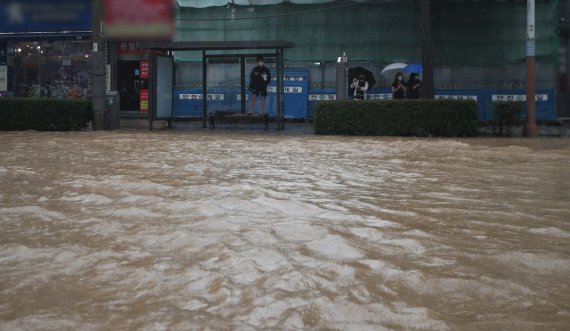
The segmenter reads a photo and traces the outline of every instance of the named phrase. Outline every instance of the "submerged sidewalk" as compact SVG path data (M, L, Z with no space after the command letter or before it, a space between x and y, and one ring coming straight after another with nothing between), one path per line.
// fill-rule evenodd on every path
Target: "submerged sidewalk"
M248 124L242 123L216 123L216 129L212 130L202 127L202 121L173 120L171 130L211 131L222 131L249 132L264 133L262 132L272 133L279 132L285 134L314 135L314 128L313 123L285 123L285 131L277 131L275 122L270 122L268 131L265 129L262 123L252 123ZM570 119L558 122L551 122L547 124L538 124L541 137L549 137L570 138ZM121 118L121 129L142 130L149 130L149 121L145 118ZM479 130L480 136L487 137L493 136L493 129L491 125L487 124L482 124ZM522 137L523 125L514 125L511 130L511 137ZM153 130L161 130L168 129L168 125L167 121L155 121L153 125Z

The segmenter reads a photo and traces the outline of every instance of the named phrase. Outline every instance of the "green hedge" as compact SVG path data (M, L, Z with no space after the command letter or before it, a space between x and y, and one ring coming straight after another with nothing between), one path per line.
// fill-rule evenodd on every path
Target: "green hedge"
M411 136L473 136L477 134L478 126L478 112L476 102L471 100L367 100L363 101L321 101L317 103L315 113L315 134L360 135Z
M519 119L522 111L522 107L523 103L515 101L494 101L493 104L493 113L494 115L491 121L492 126L494 135L499 136L505 136L510 137L512 125Z
M52 131L61 131L80 130L86 128L91 119L91 103L85 100L33 98L0 98L0 130L7 131L29 130Z

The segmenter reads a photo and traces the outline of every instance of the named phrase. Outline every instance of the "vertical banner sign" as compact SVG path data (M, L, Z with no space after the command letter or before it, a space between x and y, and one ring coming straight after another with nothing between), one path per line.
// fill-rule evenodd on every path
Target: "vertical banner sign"
M174 31L174 15L173 17L174 4L174 0L104 0L105 20L103 31L104 37L117 40L158 39L170 39Z
M7 81L8 77L7 72L8 74L7 68L8 67L4 65L0 65L0 92L6 92L7 90Z
M533 0L527 0L527 39L536 39L535 20L535 1Z
M149 94L148 89L141 89L140 92L140 111L143 112L147 112L148 110L148 98Z
M140 79L148 79L149 77L149 61L145 60L141 61L140 62Z
M0 42L0 65L7 65L7 42Z
M141 89L140 92L140 111L143 112L147 112L149 107L148 103L149 96L148 98L149 93L148 89ZM148 79L149 75L149 61L145 60L141 61L140 62L140 71L139 78L142 79Z
M112 65L108 64L106 66L106 90L109 91L111 90L111 66Z
M535 13L535 0L527 0L527 56L531 57L536 55L536 36Z
M0 42L0 92L6 92L7 90L7 79L8 81L7 72L7 43L5 42Z

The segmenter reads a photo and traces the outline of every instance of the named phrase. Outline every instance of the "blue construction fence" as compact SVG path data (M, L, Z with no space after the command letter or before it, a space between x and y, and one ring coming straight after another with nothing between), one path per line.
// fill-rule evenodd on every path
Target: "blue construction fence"
M309 70L287 70L284 75L284 90L285 118L306 118L307 114L309 86ZM175 88L173 97L174 103L174 117L198 117L203 115L203 95L202 87L180 88ZM215 111L220 110L224 111L241 112L241 93L239 87L230 88L226 87L209 87L207 96L208 100L207 106L209 111ZM264 112L272 116L276 116L276 74L272 71L272 80L268 87L268 94L265 100ZM246 90L246 112L249 111L249 104L251 93ZM260 101L258 97L256 103L254 112L259 112Z
M335 89L327 88L309 88L309 70L286 70L284 76L284 100L285 108L284 117L290 119L309 119L313 117L316 103L321 100L335 100ZM526 101L525 89L435 89L436 99L465 99L477 101L479 112L479 120L484 121L493 119L492 101ZM202 87L180 88L175 88L173 95L175 117L199 117L203 116ZM236 112L241 112L241 95L239 87L209 87L207 96L209 112L218 110ZM555 102L555 89L537 89L536 94L536 118L542 120L556 119ZM273 79L268 88L268 95L265 101L265 112L272 116L276 116L276 79L275 72L272 72ZM392 96L390 88L372 88L368 94L368 99L390 100ZM246 92L246 113L249 109L249 99L252 93ZM256 101L255 113L259 111L260 100ZM525 110L520 117L525 118Z
M523 89L435 89L435 99L449 99L472 100L477 101L480 121L485 121L493 119L493 112L492 105L493 101L526 101L526 91ZM538 89L536 92L536 118L542 120L549 120L556 119L556 111L555 106L556 102L555 89ZM314 114L314 110L316 103L320 100L335 100L335 89L324 89L314 88L310 90L307 112L307 117L312 118ZM392 100L391 88L372 88L367 96L368 99L385 100ZM526 118L526 106L521 114L521 118Z

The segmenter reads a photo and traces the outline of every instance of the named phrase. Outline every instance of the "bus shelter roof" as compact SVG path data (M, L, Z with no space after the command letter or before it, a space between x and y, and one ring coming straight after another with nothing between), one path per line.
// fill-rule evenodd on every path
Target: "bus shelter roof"
M173 41L169 42L145 42L140 45L144 48L172 51L196 51L219 50L234 50L257 49L281 49L294 47L293 43L285 41L196 41L192 42L184 41Z

